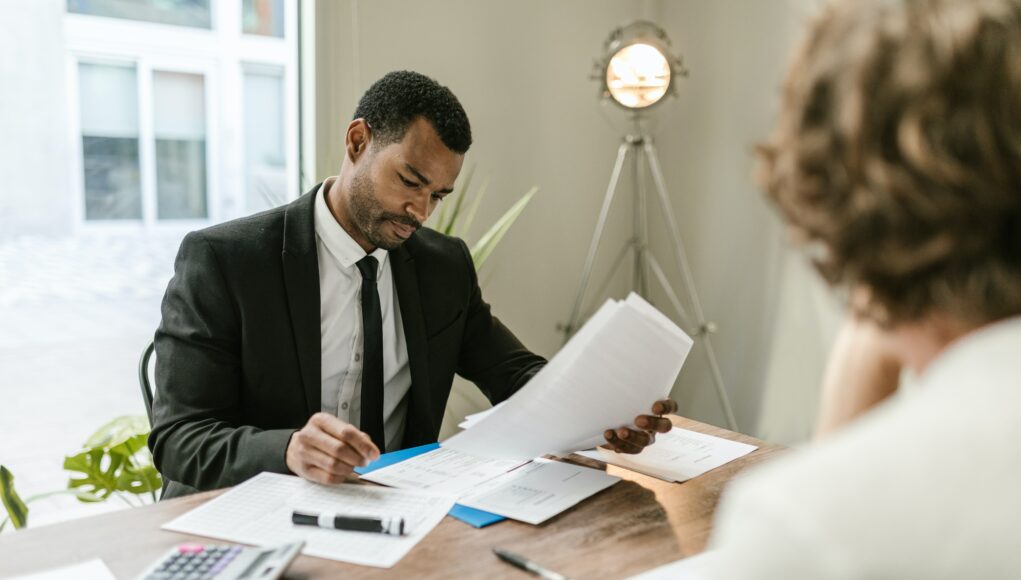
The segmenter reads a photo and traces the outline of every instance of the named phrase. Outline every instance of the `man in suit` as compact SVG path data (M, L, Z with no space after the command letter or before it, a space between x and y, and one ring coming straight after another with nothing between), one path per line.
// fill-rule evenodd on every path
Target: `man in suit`
M421 74L404 71L388 74L373 85L361 99L345 137L345 158L340 172L286 206L188 234L183 240L162 308L163 319L156 334L156 390L150 446L158 469L167 481L163 497L234 485L262 471L293 473L320 483L338 483L383 452L436 441L455 372L475 383L494 404L507 399L545 365L545 359L527 350L484 303L469 252L463 241L420 227L451 190L472 140L467 116L453 93ZM673 401L659 401L651 414L636 417L636 427L606 431L608 445L621 451L638 452L671 424L659 415L676 410Z

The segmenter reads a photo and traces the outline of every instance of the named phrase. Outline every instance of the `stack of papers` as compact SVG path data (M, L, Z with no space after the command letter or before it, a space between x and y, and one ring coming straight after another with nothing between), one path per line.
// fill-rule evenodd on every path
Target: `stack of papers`
M652 403L667 396L693 344L693 340L665 316L633 292L625 301L608 301L546 366L515 395L485 416L471 423L467 429L442 443L443 447L471 455L516 460L527 460L549 453L558 453L591 448L603 442L602 432L607 428L631 423L637 415L648 413Z
M387 568L392 567L434 528L449 511L454 502L452 495L420 490L409 491L354 484L331 486L318 485L293 476L264 472L161 527L167 530L262 546L305 541L302 554L363 565ZM332 512L369 517L398 516L405 518L406 532L404 536L336 530L294 525L291 520L293 511Z
M419 446L382 454L379 459L363 467L356 467L354 471L362 476L372 472L409 459L439 448L439 442ZM455 504L447 514L476 528L480 528L497 523L506 519L505 517L459 504Z
M362 479L385 485L408 489L438 491L457 494L458 504L532 524L539 524L619 481L618 477L610 476L601 471L570 464L542 459L532 461L500 460L472 455L441 448L362 475Z
M754 451L756 446L738 442L675 427L669 433L657 434L656 442L638 454L620 454L604 448L580 452L577 454L669 481L683 482L698 476Z

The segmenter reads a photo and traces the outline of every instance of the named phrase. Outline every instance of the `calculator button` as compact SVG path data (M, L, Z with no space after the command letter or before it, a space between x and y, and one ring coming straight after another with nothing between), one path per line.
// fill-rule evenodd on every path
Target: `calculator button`
M204 546L197 544L183 544L178 547L178 552L181 554L196 554L200 553L204 551Z

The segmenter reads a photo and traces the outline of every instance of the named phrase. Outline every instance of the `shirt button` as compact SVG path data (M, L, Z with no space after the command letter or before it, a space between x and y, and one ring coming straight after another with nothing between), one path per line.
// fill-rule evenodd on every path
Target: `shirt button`
M343 402L345 403L342 403L341 408L343 410L347 410L349 405L347 402Z
M361 357L360 354L355 354L354 358L355 362L359 362Z

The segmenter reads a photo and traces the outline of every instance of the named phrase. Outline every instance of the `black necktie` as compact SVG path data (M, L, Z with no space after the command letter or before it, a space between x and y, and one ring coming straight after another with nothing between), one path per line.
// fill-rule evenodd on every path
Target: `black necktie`
M363 329L363 359L361 393L361 409L360 426L362 431L368 434L382 453L386 453L383 414L383 348L381 308L377 286L377 277L378 261L370 255L356 262L362 276L361 297Z

